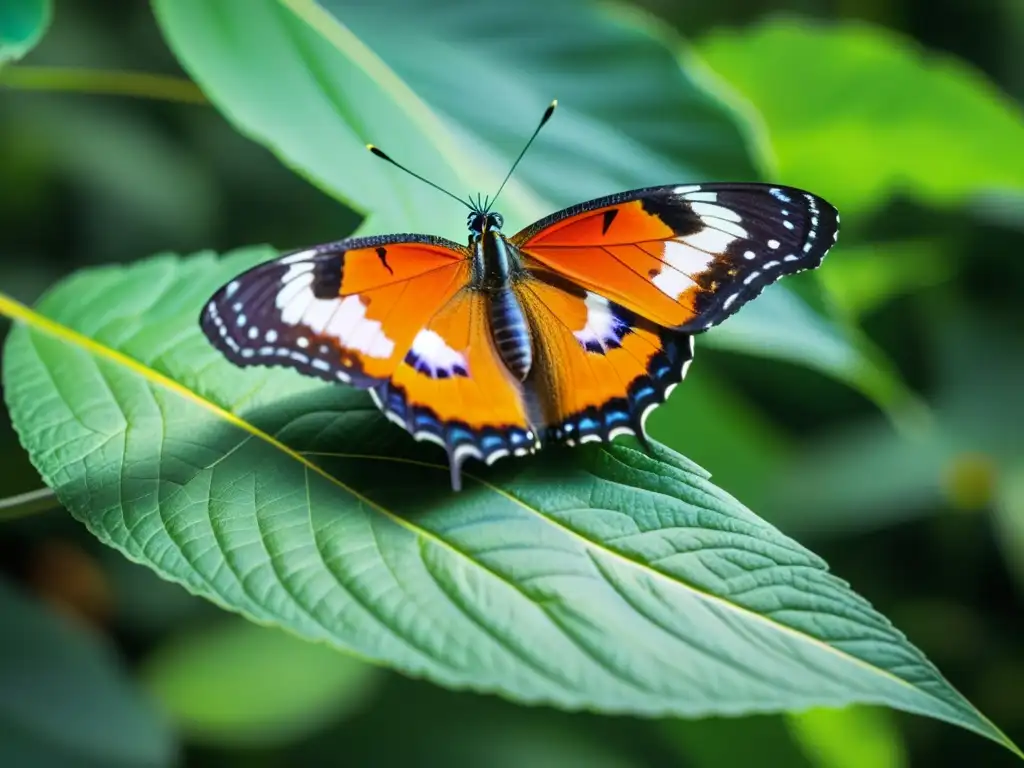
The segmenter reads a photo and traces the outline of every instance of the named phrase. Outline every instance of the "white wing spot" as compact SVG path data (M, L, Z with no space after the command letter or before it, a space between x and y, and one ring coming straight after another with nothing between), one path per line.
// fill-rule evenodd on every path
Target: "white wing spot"
M283 262L292 264L283 279L285 286L278 294L275 303L281 313L281 321L290 325L303 324L315 333L333 336L345 347L373 357L388 359L394 351L394 342L386 336L380 322L366 317L366 307L359 296L351 295L343 298L317 299L312 289L312 263L297 261L293 264L288 256ZM326 345L322 349L323 355L328 352Z
M767 244L770 249L775 250L779 248L781 244L779 240L773 239L769 239Z
M265 342L272 344L276 342L278 338L278 334L275 330L271 329L266 332L265 337Z
M672 299L677 299L687 290L697 284L688 276L704 271L714 259L714 255L702 251L678 241L670 240L665 243L663 254L665 265L652 281L655 286ZM702 230L706 232L714 230Z
M709 264L711 254L723 253L736 239L732 234L707 227L691 235L676 239L687 245L705 252Z
M690 206L694 213L702 217L711 217L739 223L742 220L740 215L734 211L726 207L709 203L695 202Z
M757 254L753 251L749 250L744 253L744 258L748 260L752 260L755 259L756 255Z
M684 195L683 198L689 202L698 202L713 203L717 201L719 195L715 192L707 191L696 191Z
M599 295L587 292L585 302L587 309L586 325L580 330L573 331L574 335L584 348L589 344L596 344L607 351L607 345L609 341L618 341L620 322L613 312L607 299ZM661 277L660 273L655 280Z
M787 220L783 222L784 227L788 230L792 230L794 229L794 225L791 221Z
M411 349L412 353L434 373L442 370L450 372L457 368L468 370L468 364L464 354L452 348L441 335L430 329L423 329L416 334Z
M306 260L317 255L317 249L308 249L287 255L280 260L280 263L289 265Z

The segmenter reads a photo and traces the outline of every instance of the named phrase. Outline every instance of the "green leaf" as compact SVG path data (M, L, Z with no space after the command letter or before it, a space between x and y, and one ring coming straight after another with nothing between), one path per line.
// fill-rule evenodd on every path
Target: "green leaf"
M928 316L929 343L924 351L936 369L930 418L901 433L879 417L837 428L808 443L766 489L765 514L785 529L815 536L836 536L886 527L944 509L976 510L990 507L998 490L1000 470L1012 470L1020 459L1020 425L1024 419L1024 403L1018 395L1024 388L1024 348L1017 337L999 325L984 321L943 298Z
M996 539L1011 573L1016 580L1019 589L1024 593L1024 463L1005 469L1000 482L994 507L994 526L997 532Z
M212 101L240 130L267 145L284 161L350 205L371 215L362 228L369 231L425 231L463 240L465 212L457 204L368 154L365 143L378 144L407 166L459 194L494 191L547 104L557 96L561 106L502 195L502 209L511 230L555 209L630 187L713 178L753 177L756 173L737 119L697 81L653 31L609 16L575 0L554 5L541 0L485 6L446 1L386 0L377 3L327 2L320 7L307 0L227 0L212 6L203 0L155 0L154 11L172 49ZM555 33L545 34L535 23L540 12Z
M913 41L888 30L862 23L821 24L782 18L742 31L717 31L702 41L699 50L713 68L757 107L764 119L783 181L815 190L838 207L847 221L881 205L894 194L909 194L926 203L947 207L989 190L1024 190L1024 123L1021 108L969 65L949 56L922 52Z
M175 747L170 732L149 701L135 688L109 649L97 639L18 593L10 584L0 580L0 706L0 764L7 766L92 766L114 768L169 766L174 762Z
M260 622L280 626L443 685L502 694L517 701L643 715L705 716L864 702L882 704L954 722L1014 749L1008 739L953 689L918 650L814 556L711 484L701 469L663 447L650 457L622 444L547 451L533 460L509 460L467 477L467 490L451 494L440 448L416 443L385 421L361 391L324 385L288 371L235 369L206 343L196 324L207 294L241 270L273 254L252 248L219 260L208 254L187 260L163 256L133 266L81 272L48 293L35 312L2 297L0 309L23 323L6 342L3 383L14 424L33 462L67 508L102 540L198 594Z
M212 102L243 133L271 148L283 161L350 206L369 215L360 229L371 233L420 231L464 240L465 211L453 201L367 153L365 143L379 144L405 165L457 193L493 192L550 99L560 99L557 115L543 131L501 197L509 232L554 210L625 189L675 182L757 178L747 134L754 134L722 101L726 98L676 38L651 23L576 0L554 4L541 0L496 4L468 4L454 0L382 0L372 3L299 0L154 0L157 19L172 49ZM723 347L760 354L776 354L846 380L883 404L893 399L873 381L888 376L874 368L845 329L809 309L784 286L777 286L711 338Z
M142 674L146 685L190 741L231 747L280 745L296 741L358 710L372 692L379 677L379 670L324 645L306 642L286 633L239 620L234 620L171 638L147 660Z
M829 294L844 311L855 317L864 315L876 310L896 297L945 283L953 277L957 266L944 243L938 240L923 239L875 243L847 247L839 246L817 273Z
M5 0L0 6L0 67L4 62L20 59L38 44L52 20L52 0Z
M879 709L860 707L852 707L838 710L815 710L787 717L790 730L816 768L861 768L866 765L875 768L903 768L908 765L906 748L890 713Z

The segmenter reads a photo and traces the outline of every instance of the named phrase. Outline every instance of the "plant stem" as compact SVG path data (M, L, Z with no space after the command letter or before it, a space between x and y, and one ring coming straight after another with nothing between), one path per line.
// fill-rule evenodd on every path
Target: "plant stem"
M59 507L60 503L57 499L55 493L49 488L43 488L37 490L13 496L0 500L0 520L6 520L13 519Z
M203 105L208 103L200 89L192 82L183 78L136 72L77 68L16 66L0 69L0 86L17 90L71 92L98 95L117 95Z

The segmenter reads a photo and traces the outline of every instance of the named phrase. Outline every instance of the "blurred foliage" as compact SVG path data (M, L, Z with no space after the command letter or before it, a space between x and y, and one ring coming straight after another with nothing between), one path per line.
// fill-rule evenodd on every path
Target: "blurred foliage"
M152 652L142 671L143 684L178 724L184 736L199 743L229 747L259 747L291 743L355 712L370 696L379 677L378 669L321 645L303 641L278 630L235 619L169 638Z
M69 617L55 615L51 609L28 599L5 581L0 581L0 609L4 630L0 634L0 753L6 766L48 766L77 765L121 767L172 765L175 750L170 729L124 671L104 638L93 637L87 628L76 625Z
M712 470L716 482L820 553L928 654L960 690L1019 742L1024 738L1022 617L1024 487L1020 413L1024 208L1019 192L1024 78L1024 6L1017 0L719 0L714 4L644 0L645 6L693 41L733 109L751 119L756 162L780 181L805 184L837 202L845 215L841 243L820 271L830 311L863 324L866 335L928 407L928 416L897 432L862 395L805 368L701 346L690 378L651 421L655 436ZM28 91L0 93L0 289L30 302L56 279L86 265L132 261L151 253L269 242L283 246L331 240L355 230L361 219L286 169L265 148L240 138L219 114L203 106L60 93L59 77L42 78ZM857 710L688 722L653 723L512 706L496 699L449 692L380 671L383 684L330 717L324 688L311 685L309 702L297 691L270 732L294 734L269 746L216 745L179 725L187 765L483 764L672 765L1013 765L1015 758L954 728L897 713ZM2 605L3 625L26 632L7 655L21 672L32 657L31 613L56 608L102 635L124 664L100 663L95 674L60 666L59 695L67 702L61 735L85 734L104 706L71 710L80 681L103 702L133 702L119 721L140 737L134 756L151 765L171 754L162 731L137 720L148 711L117 667L148 671L183 638L216 636L225 618L218 611L98 545L64 514L55 511L2 522L0 568L42 604ZM534 103L565 94L542 83L524 94L506 59L475 70L494 39L479 33L462 48L433 50L440 66L460 69L434 82L435 98L459 100L454 108L433 103L472 153L496 159L465 171L472 188L499 171ZM62 0L48 34L24 66L179 74L147 6L119 0ZM626 185L639 154L622 146L646 142L648 173L657 173L659 148L681 140L669 122L645 138L618 136L605 162L578 156L588 121L581 115L523 171L541 187L567 181L580 199ZM0 496L34 491L39 483L8 423L0 424ZM175 685L179 715L209 712L201 679ZM597 66L611 78L629 63L611 52L599 61L558 61L567 78ZM311 153L307 175L338 167L342 142L323 141ZM447 33L431 20L429 41L391 43L414 69L421 46ZM637 131L649 127L656 97L671 86L658 82L634 117ZM490 148L470 140L479 120L505 137ZM438 156L430 146L407 161L427 171ZM271 115L294 128L299 118L266 99ZM515 69L534 73L524 49L513 52ZM25 742L5 728L0 746L13 750ZM60 746L44 729L31 749ZM421 228L439 232L460 220L446 217ZM56 629L65 659L77 642ZM3 10L47 4L6 1ZM674 162L701 161L681 148ZM264 716L266 700L255 700L251 714ZM723 168L693 166L695 173L720 174ZM423 212L441 204L424 193ZM124 736L108 748L134 745ZM372 37L372 20L358 34Z
M879 209L896 193L941 207L960 203L979 191L1024 189L1024 112L973 69L954 59L925 54L910 40L877 27L860 24L810 24L798 21L777 21L737 33L715 32L703 41L700 51L711 66L753 102L766 124L780 175L794 185L817 190L839 208L846 221L857 221L864 213ZM964 136L985 136L984 141L965 141Z
M0 8L0 64L19 59L38 44L51 20L52 14L52 0L7 0Z

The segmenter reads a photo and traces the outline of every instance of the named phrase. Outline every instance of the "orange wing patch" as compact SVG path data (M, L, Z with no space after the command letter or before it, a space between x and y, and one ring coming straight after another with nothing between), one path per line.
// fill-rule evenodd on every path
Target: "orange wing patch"
M663 326L679 327L695 316L694 301L700 289L694 277L707 270L714 258L714 249L723 247L723 239L704 227L699 218L688 216L682 211L661 214L646 201L633 200L619 204L602 207L574 215L521 240L518 235L513 240L528 256L578 283Z
M340 381L366 388L388 378L399 365L425 321L465 285L471 275L467 250L458 245L435 239L422 242L391 238L354 239L291 254L253 268L224 286L207 304L201 323L208 336L234 363L242 365L282 365L332 381Z
M542 405L547 439L569 443L611 440L622 434L634 434L643 440L645 419L652 409L664 401L683 376L692 356L692 336L660 328L604 297L550 276L545 280L526 279L517 286L517 292L534 328L538 363L527 382L537 394Z
M457 294L418 331L407 354L388 382L375 388L372 393L379 406L391 420L401 425L417 439L435 442L445 447L449 454L453 485L458 488L461 464L471 456L490 463L504 456L530 454L541 446L529 415L522 386L501 362L490 332L485 293L465 289Z

